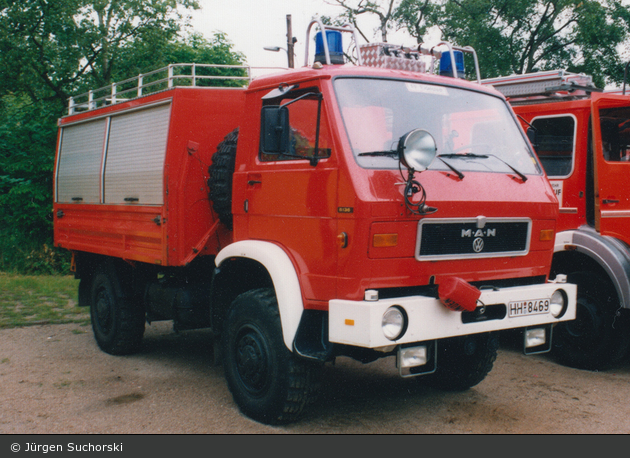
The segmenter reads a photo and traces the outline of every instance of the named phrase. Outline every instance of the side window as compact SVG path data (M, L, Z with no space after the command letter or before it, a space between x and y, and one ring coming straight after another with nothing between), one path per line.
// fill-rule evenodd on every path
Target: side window
M534 119L531 124L536 130L536 151L540 161L549 177L565 177L571 174L573 166L573 160L575 153L575 140L576 122L573 116L565 115L560 116L538 118Z
M318 148L317 155L320 158L328 158L331 154L331 146L330 135L328 129L328 123L322 101L322 105L318 127L318 114L320 101L315 98L309 98L307 97L296 101L287 105L289 112L290 133L289 150L287 154L281 154L261 153L260 157L262 161L277 161L309 159L315 156L315 149ZM291 99L283 99L278 102L279 106L291 101ZM319 133L319 141L317 141Z
M630 109L625 107L620 108L612 108L600 110L600 122L602 141L602 147L605 160L613 162L630 162Z

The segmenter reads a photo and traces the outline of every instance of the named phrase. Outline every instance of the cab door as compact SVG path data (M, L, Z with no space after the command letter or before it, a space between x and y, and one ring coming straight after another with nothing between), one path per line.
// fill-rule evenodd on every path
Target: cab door
M288 137L289 147L285 154L273 154L260 151L248 172L246 197L247 203L248 232L250 238L275 242L287 250L298 268L304 296L310 307L325 307L328 300L334 298L336 293L337 240L336 196L338 171L336 155L333 151L327 113L327 102L317 86L306 87L266 101L265 106L275 107L286 104L288 111L289 133Z
M630 243L630 97L618 95L593 94L592 115L594 167L595 181L595 217L596 229L603 235L608 235Z

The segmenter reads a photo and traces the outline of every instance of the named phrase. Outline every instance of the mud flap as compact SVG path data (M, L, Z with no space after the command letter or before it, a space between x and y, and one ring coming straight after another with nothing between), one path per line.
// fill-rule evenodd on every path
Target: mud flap
M330 360L333 352L333 345L328 339L328 313L316 310L305 310L302 316L293 344L293 349L294 353L303 358L323 362Z

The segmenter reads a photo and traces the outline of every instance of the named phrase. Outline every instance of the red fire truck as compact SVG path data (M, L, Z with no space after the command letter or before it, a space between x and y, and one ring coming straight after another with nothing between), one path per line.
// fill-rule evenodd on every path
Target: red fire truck
M365 362L392 356L402 377L414 376L442 389L463 390L480 383L492 368L498 347L497 331L522 329L525 353L549 351L553 326L575 318L576 288L561 274L549 279L558 214L558 201L509 105L499 92L478 82L461 80L463 51L475 58L474 50L447 45L411 50L384 44L365 45L353 56L357 65L349 65L339 44L344 33L358 43L355 31L348 27L328 27L315 18L307 31L319 26L312 64L307 47L305 67L254 78L243 88L206 87L201 65L169 66L165 78L144 75L132 80L133 88L120 84L70 100L70 113L60 120L54 187L55 245L72 251L80 305L90 307L94 336L102 351L124 355L139 349L146 323L173 319L175 331L211 327L234 401L245 415L270 425L295 420L316 394L322 364L347 356ZM437 58L446 75L437 75Z
M506 95L525 128L529 130L531 139L559 200L560 210L552 272L562 272L568 275L569 281L578 285L578 300L577 319L558 326L554 335L553 352L561 362L574 367L596 370L608 368L622 359L627 353L630 343L629 311L630 301L630 182L630 98L621 91L605 92L595 87L590 76L559 70L491 79L482 81Z

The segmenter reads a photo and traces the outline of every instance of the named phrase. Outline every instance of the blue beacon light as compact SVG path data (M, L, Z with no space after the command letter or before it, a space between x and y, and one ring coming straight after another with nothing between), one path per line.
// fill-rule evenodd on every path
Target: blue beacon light
M441 55L440 61L440 76L448 76L452 77L453 75L451 56L450 52L446 52ZM464 60L463 51L453 51L455 59L457 74L458 78L465 78Z
M329 52L331 64L344 64L343 48L341 32L327 29L326 34ZM321 30L315 35L315 42L316 46L315 53L315 62L319 62L326 65L326 59Z

